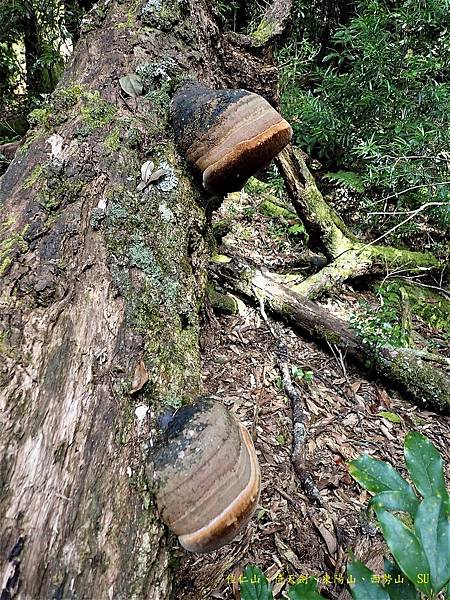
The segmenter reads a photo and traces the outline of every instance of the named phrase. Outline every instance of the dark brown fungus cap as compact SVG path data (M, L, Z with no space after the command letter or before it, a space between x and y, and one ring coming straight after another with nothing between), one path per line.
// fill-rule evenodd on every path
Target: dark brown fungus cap
M246 429L221 403L206 399L180 409L169 425L166 443L155 452L154 461L157 505L163 520L178 537L183 547L190 551L199 553L210 552L231 541L249 521L257 505L260 489L260 476L259 467L252 441Z
M177 92L172 101L172 113L175 137L178 148L185 156L190 164L203 175L203 187L212 194L222 195L241 189L247 179L269 163L291 140L292 130L288 122L262 97L243 89L237 90L228 89L213 91L191 81Z

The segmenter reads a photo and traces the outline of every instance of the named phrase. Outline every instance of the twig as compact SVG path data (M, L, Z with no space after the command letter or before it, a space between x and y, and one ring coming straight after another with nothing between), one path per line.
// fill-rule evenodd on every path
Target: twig
M365 249L370 246L375 244L392 233L400 227L408 222L412 219L418 214L427 208L431 206L442 205L442 203L435 202L431 202L423 205L417 209L411 212L409 216L401 222L397 224L385 233L380 236L374 240L366 244L359 249L357 253L361 253ZM450 184L450 182L445 182Z
M382 215L391 216L411 214L413 213L416 214L416 210L411 210L409 211L375 211L369 212L366 214L371 215ZM436 202L432 203L428 203L424 205L423 204L423 208L431 206L450 206L450 202Z
M450 292L449 292L444 288L440 286L437 286L416 281L416 278L421 276L421 275L413 277L399 276L399 279L402 279L407 281L412 282L413 285L416 285L421 287L433 289L442 294L450 298Z
M320 506L324 505L319 491L310 473L306 471L304 467L303 450L306 438L306 418L302 406L300 395L291 378L288 360L288 350L286 345L280 340L278 346L277 353L284 389L291 402L293 426L293 436L291 456L291 460L295 472L299 479L303 489L310 502L314 502Z
M291 379L288 358L288 350L286 345L279 339L269 322L264 305L264 300L260 296L259 301L261 314L270 332L278 345L277 350L278 364L282 377L284 390L291 402L293 427L293 435L291 456L291 460L295 472L300 481L303 490L310 501L316 503L320 506L325 506L320 493L314 482L312 475L304 469L303 450L306 438L306 418L303 410L300 396Z
M433 183L423 184L412 186L401 191L390 195L383 198L378 201L380 203L390 199L417 189L428 187L447 185L450 184L450 181L442 181L444 182L439 182Z

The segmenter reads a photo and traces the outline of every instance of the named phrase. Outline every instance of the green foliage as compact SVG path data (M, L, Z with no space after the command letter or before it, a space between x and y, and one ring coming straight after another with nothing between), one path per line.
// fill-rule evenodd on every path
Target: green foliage
M392 0L360 0L353 4L337 2L336 18L325 19L331 34L322 44L317 10L327 10L314 0L297 0L296 5L302 16L302 23L278 55L281 71L282 110L293 126L296 142L307 151L337 172L326 174L330 178L362 194L361 206L371 206L378 197L394 196L390 202L398 208L411 209L430 201L441 201L448 191L450 176L448 153L450 145L450 86L448 75L450 60L450 4L448 0ZM448 225L448 207L422 216L443 227ZM369 224L377 227L385 222L373 215ZM407 225L408 234L419 232L413 221ZM389 226L400 221L401 216L389 218Z
M5 0L0 3L0 115L0 136L5 137L7 142L17 135L23 135L27 130L26 116L31 110L41 107L46 95L54 90L77 37L83 12L88 8L89 2L83 1L83 9L77 0L49 0L45 2L38 0Z
M450 301L442 296L437 294L431 290L424 288L420 288L409 285L402 282L401 284L404 288L408 296L412 312L416 318L419 318L432 328L441 331L450 339Z
M267 579L261 570L257 567L253 565L250 565L245 568L243 580L240 587L241 593L243 600L273 600L273 596Z
M304 582L299 582L294 585L289 589L288 596L290 600L321 600L323 597L316 591L316 587L317 583L315 578L308 578L308 580Z
M365 565L352 557L347 566L348 581L353 600L419 600L420 594L433 599L442 590L450 590L450 497L445 487L442 458L437 450L429 440L418 432L410 432L405 439L405 460L410 477L422 498L417 497L411 485L391 465L364 454L349 464L350 474L366 489L374 495L370 505L376 514L387 544L395 562L385 559L383 576L376 575ZM272 597L267 581L257 589L250 579L255 570L262 575L257 567L246 567L249 576L241 587L242 600L260 600ZM289 600L319 600L324 598L316 589L317 581L311 576L304 582L293 585L288 592ZM402 515L401 520L396 514Z
M412 491L411 485L405 480L390 466L383 462L365 455L351 462L349 467L350 473L359 483L369 491L376 494L371 502L381 526L386 541L391 553L400 569L417 590L429 597L433 597L442 590L450 578L450 506L449 495L445 485L442 459L438 451L428 439L418 432L410 432L405 439L405 459L408 472L423 500L418 499ZM408 524L391 513L406 513Z
M349 562L347 569L348 573L356 582L350 585L351 593L354 600L390 600L387 591L378 583L374 580L372 571L359 561L355 560Z
M402 326L400 312L400 304L401 298L399 286L394 281L381 285L377 288L380 304L378 307L374 308L365 300L360 301L360 307L356 314L351 317L350 322L351 327L362 337L363 341L374 348L378 348L386 345L390 345L394 347L404 347L408 345L408 334L404 330Z
M378 413L377 412L377 416L381 416L387 420L392 423L399 423L401 422L401 418L398 414L390 412L391 411L382 411Z
M313 380L314 376L313 371L309 370L304 371L304 370L297 366L292 365L294 366L291 367L292 376L295 380L296 379L300 381L302 380L308 383L309 383Z
M364 186L363 182L361 178L357 173L350 171L343 171L341 170L335 173L331 173L329 172L325 174L325 177L332 181L334 181L342 184L346 187L355 191L360 192L364 192Z
M416 488L422 496L433 495L444 498L447 496L443 472L443 461L438 451L427 438L416 432L412 432L406 437L404 450L406 465Z

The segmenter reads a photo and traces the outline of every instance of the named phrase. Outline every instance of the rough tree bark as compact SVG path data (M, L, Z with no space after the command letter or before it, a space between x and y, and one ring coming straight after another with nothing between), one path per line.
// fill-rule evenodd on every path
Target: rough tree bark
M221 34L203 0L113 1L97 2L84 23L88 31L81 39L48 108L34 112L35 125L0 182L0 355L0 599L167 598L171 589L165 533L155 513L144 473L146 447L152 444L154 418L164 405L191 399L199 392L199 313L204 294L206 258L204 200L173 148L167 111L174 85L188 76L196 76L207 86L245 87L273 98L275 70L240 45L238 40ZM144 85L145 97L127 97L118 84L119 78L137 71ZM151 160L163 175L138 192L141 164Z

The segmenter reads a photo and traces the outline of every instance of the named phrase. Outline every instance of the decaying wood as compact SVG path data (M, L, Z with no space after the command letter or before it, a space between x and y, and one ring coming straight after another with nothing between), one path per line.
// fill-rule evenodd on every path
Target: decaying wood
M382 246L364 244L350 232L342 220L325 201L316 184L313 177L306 164L301 152L293 147L288 147L277 157L278 164L285 181L287 190L293 205L308 231L311 247L315 249L320 248L329 259L329 264L300 283L295 289L303 296L313 299L337 287L346 280L364 275L387 271L400 267L411 272L423 272L439 268L439 261L431 254L403 250Z
M202 207L206 201L179 159L171 139L168 110L173 87L187 77L198 77L204 85L242 87L271 96L277 72L273 67L222 37L203 0L145 2L104 0L96 4L85 20L85 32L49 105L38 114L36 123L0 182L0 563L0 593L3 598L39 599L44 598L167 599L171 591L167 537L154 510L151 493L144 472L154 434L155 416L164 404L192 400L199 391L199 310L204 298L206 278L205 216ZM146 96L130 96L119 79L137 72ZM163 172L143 189L140 166L149 161Z
M405 349L387 346L375 347L365 342L346 322L331 315L326 309L302 296L292 289L278 282L272 274L252 264L241 257L233 256L229 263L213 266L213 271L224 285L251 300L258 302L262 299L269 305L273 312L284 318L305 333L327 346L333 345L340 349L345 355L364 367L370 369L403 392L406 398L415 403L427 406L439 412L449 413L450 409L450 381L447 375L435 369L418 354Z

